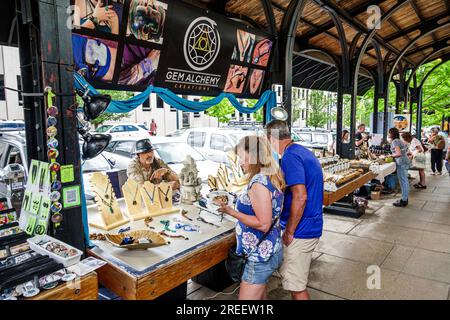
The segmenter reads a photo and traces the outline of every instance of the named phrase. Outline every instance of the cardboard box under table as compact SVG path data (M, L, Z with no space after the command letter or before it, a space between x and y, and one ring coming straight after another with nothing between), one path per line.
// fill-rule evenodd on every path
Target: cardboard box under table
M130 250L114 247L109 241L92 241L96 246L88 251L89 255L107 261L106 265L96 270L100 284L113 291L124 299L154 299L184 284L190 279L201 274L220 263L227 258L229 249L235 242L235 235L234 230L235 222L225 218L221 221L221 217L205 211L200 212L203 219L221 226L216 227L197 220L200 210L194 206L182 205L184 209L188 211L188 215L193 221L182 219L188 223L200 226L200 232L179 230L175 233L165 232L170 234L187 236L190 240L164 237L170 244L143 250ZM151 225L155 227L154 231L158 232L164 230L164 225L159 221L172 219L176 217L183 218L180 212L153 217ZM109 231L110 234L117 234L118 230L130 226L132 230L151 230L145 225L144 220L136 220ZM89 219L95 219L99 214L96 205L88 207ZM105 231L90 227L90 233L105 233ZM125 205L123 199L118 200L121 209L125 212Z

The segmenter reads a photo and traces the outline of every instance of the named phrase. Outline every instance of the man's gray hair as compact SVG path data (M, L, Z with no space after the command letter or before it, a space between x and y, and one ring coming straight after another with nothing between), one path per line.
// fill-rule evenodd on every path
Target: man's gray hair
M291 139L291 133L289 129L289 127L286 121L278 120L273 120L271 121L265 125L266 134L269 138L272 137L279 140L290 139Z

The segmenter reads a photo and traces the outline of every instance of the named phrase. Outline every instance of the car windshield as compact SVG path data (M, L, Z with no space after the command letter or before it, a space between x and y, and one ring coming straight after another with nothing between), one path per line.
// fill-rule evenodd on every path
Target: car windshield
M196 161L204 161L205 159L200 153L185 143L179 142L171 142L169 143L159 143L155 144L156 149L157 147L157 152L161 159L167 164L172 164L181 163L185 160L187 155L189 155Z
M113 127L112 125L103 125L99 127L94 131L96 132L103 133L107 131Z
M100 154L100 155L92 159L87 160L83 162L82 163L82 169L83 173L94 172L103 171L107 171L111 169L111 166L104 156Z
M25 130L25 124L23 123L7 122L5 123L0 123L0 131L10 131Z
M144 125L139 125L137 126L143 129L148 131L148 128Z

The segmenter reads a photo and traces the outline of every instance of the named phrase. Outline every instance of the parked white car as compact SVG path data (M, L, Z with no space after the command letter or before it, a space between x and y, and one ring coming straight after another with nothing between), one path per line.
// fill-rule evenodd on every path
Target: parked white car
M323 130L313 130L302 128L303 129L297 128L291 129L305 142L311 144L311 147L318 148L323 148L332 153L334 142L333 134L331 132Z
M257 132L253 130L232 129L224 128L216 128L207 127L203 128L192 128L185 130L182 134L175 138L186 143L194 148L208 159L217 163L228 163L228 159L227 154L229 150L237 144L242 137L253 134L257 134Z
M120 123L116 124L106 124L102 125L95 130L96 133L109 134L111 135L113 139L136 138L147 138L150 136L150 132L144 124L124 123Z
M180 173L187 155L192 156L196 162L197 167L199 171L199 175L202 179L202 181L207 182L208 175L216 175L219 165L207 159L201 154L193 148L184 142L168 137L155 137L148 138L156 149L154 152L156 157L161 159L173 170L178 174ZM141 139L133 138L127 139L113 139L108 146L105 153L114 157L115 162L114 164L117 169L126 169L128 166L134 154L136 142Z

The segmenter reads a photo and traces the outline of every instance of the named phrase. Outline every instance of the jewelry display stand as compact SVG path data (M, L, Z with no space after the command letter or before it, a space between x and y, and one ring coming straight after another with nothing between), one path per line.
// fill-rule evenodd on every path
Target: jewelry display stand
M238 158L236 154L233 152L229 152L227 156L228 156L229 161L233 175L233 179L231 182L233 186L240 187L247 185L247 181L241 167L238 162Z
M131 221L135 221L146 218L151 216L148 211L143 205L143 199L142 201L141 191L142 187L138 183L131 179L128 179L124 185L122 186L122 190L128 211L128 215Z
M148 216L157 216L172 213L179 212L181 208L173 207L172 200L172 188L170 183L164 182L157 184L153 184L148 181L146 181L140 191L144 203L147 210Z
M99 172L94 172L90 180L92 190L95 195L95 201L101 214L99 219L96 221L90 221L89 224L93 227L108 231L118 227L129 222L128 218L124 217L118 203L110 181L107 175Z
M242 190L245 185L234 185L231 181L229 175L228 168L223 164L221 164L218 169L217 178L218 183L219 181L219 190L224 190L228 192L238 193Z

